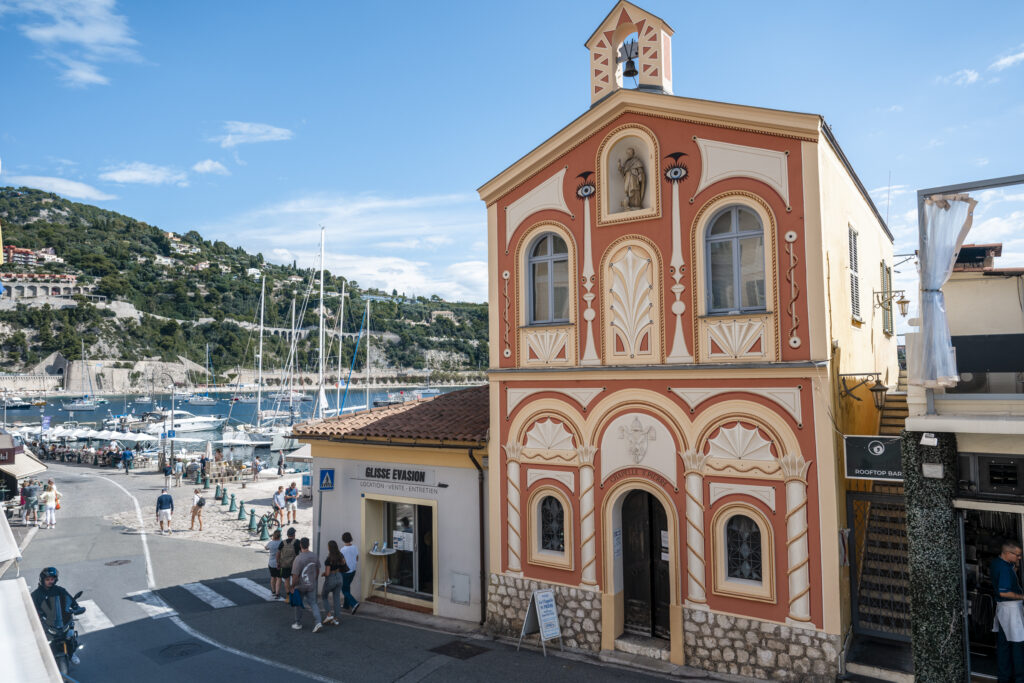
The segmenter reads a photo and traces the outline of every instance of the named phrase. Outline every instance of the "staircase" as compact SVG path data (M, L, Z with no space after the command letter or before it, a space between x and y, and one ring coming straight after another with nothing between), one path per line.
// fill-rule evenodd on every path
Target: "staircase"
M903 502L875 502L871 503L863 548L859 554L858 593L858 626L862 629L910 637L909 599L908 546L906 527L906 512ZM902 493L901 487L886 487L876 486L874 493L886 493L881 488L892 488Z
M903 430L908 415L907 396L907 370L900 370L896 390L888 392L881 412L879 434L886 436L899 436Z

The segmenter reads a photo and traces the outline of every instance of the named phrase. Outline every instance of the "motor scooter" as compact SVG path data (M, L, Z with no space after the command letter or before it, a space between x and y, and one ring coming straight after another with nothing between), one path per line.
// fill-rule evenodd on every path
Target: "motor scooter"
M49 640L50 646L58 668L62 676L66 676L69 672L72 662L72 657L80 647L75 629L73 616L79 615L85 612L85 608L81 606L71 608L82 594L81 590L71 598L66 610L61 610L72 615L63 625L59 626L44 622L44 629Z

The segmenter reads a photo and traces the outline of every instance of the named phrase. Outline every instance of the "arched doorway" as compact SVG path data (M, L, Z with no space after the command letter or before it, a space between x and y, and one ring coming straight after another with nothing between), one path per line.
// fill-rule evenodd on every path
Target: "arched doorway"
M621 511L623 546L622 566L623 570L624 632L645 637L670 638L671 579L669 561L670 544L666 511L658 500L647 491L635 490L627 494L623 500Z

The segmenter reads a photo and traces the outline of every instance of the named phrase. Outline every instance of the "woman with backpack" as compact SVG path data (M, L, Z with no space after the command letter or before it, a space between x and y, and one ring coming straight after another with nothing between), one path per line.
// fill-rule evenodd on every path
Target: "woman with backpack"
M328 540L328 554L324 563L325 569L323 574L325 581L322 590L323 603L326 614L322 623L331 623L337 626L341 624L334 615L341 613L341 607L342 587L344 574L348 571L348 567L336 541ZM328 602L328 596L332 592L333 609L332 604Z
M194 491L193 504L191 510L191 524L190 529L194 530L197 519L199 523L199 529L201 532L203 527L202 520L202 511L206 501L205 500L202 495L202 490L197 487Z

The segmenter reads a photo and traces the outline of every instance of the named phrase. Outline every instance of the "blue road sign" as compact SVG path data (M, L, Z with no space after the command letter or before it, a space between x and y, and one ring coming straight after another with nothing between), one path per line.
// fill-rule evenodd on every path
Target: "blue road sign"
M171 438L175 438L175 434L176 434L175 430L169 430L168 433L168 437Z
M333 469L324 469L320 470L319 485L319 490L322 491L334 490L334 476L335 470Z

